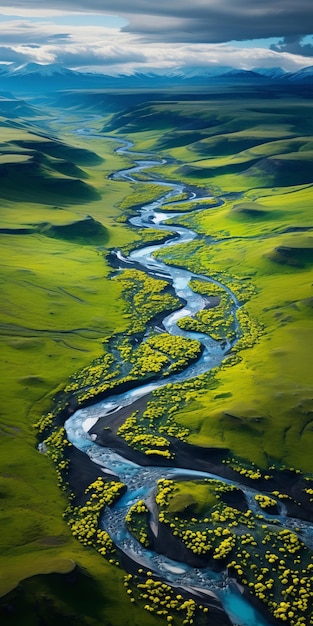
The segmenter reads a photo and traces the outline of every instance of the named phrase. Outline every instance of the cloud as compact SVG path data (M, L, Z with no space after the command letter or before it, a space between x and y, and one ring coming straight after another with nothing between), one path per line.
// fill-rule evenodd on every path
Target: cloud
M303 55L309 57L313 57L313 45L310 43L303 43L304 37L286 36L280 41L276 44L271 45L270 49L277 52L287 52L292 54Z
M178 7L178 3L169 2L168 11L160 13L155 19L151 19L151 15L128 13L129 24L123 30L137 35L148 41L162 41L191 43L221 43L233 40L241 41L252 39L292 36L310 34L310 26L312 22L312 0L300 0L296 2L288 0L263 0L259 2L255 0L242 0L237 3L232 0L209 0L204 3L200 0L191 1L181 0Z
M63 65L73 67L91 67L123 65L129 66L133 64L146 63L146 57L142 52L126 48L118 48L114 45L100 46L95 47L74 45L73 46L55 50L55 54L54 61Z
M12 21L0 22L0 37L1 43L5 43L12 46L20 44L33 45L43 45L56 37L66 39L69 37L69 33L55 33L55 27L48 23L35 23L25 20L14 20Z
M245 69L280 66L287 71L294 71L311 64L312 48L300 35L282 33L277 39L282 38L271 49L254 46L245 47L244 43L233 44L227 42L242 38L263 37L276 29L273 25L279 18L281 30L288 23L298 28L290 17L294 15L294 5L288 0L240 0L240 6L232 0L193 0L193 4L188 0L133 0L130 4L129 0L89 0L87 13L86 4L79 0L47 0L43 6L42 0L12 0L13 7L10 0L0 0L0 40L2 45L1 60L9 62L18 58L19 62L35 61L39 63L57 62L75 69L86 69L129 73L137 69L172 68L179 66L227 65ZM309 3L311 12L311 0L298 0L297 8L303 19ZM126 21L108 19L104 11L127 17L127 26L123 26ZM1 12L6 14L1 22ZM36 19L26 16L36 14ZM104 4L106 9L100 13ZM72 6L73 12L68 14Z
M99 41L87 44L78 42L64 45L47 45L33 49L29 46L16 46L16 51L20 53L24 51L28 61L32 53L32 59L40 63L59 63L74 69L86 69L111 73L130 73L136 70L153 70L157 68L168 70L179 67L187 67L203 66L204 70L212 66L233 66L244 69L280 66L287 71L297 71L306 65L304 57L285 53L280 53L263 48L239 48L225 44L212 45L202 44L174 44L168 45L164 44L144 46L130 39L125 39L117 45L113 40ZM308 66L311 61L307 61Z
M1 43L11 44L13 46L18 44L33 45L44 45L52 42L56 43L69 42L76 42L97 43L97 41L104 41L108 38L111 39L116 37L119 33L118 29L107 28L100 26L81 26L56 24L48 21L36 21L15 19L10 21L0 22L0 39Z
M193 42L206 43L220 43L235 40L240 41L259 38L299 36L311 34L312 14L312 0L241 0L237 3L233 0L177 0L107 0L88 0L88 7L85 0L49 0L43 5L42 0L1 0L2 7L6 7L6 13L14 11L14 15L22 14L43 16L57 11L89 12L119 15L127 18L129 24L124 27L125 31L141 37L147 41L189 43Z
M0 40L4 45L0 61L12 61L27 62L31 60L40 63L52 63L56 62L73 68L119 66L132 70L136 64L145 64L147 60L144 46L139 44L134 36L120 33L119 29L95 25L91 26L64 25L46 21L28 21L24 19L14 19L0 23Z

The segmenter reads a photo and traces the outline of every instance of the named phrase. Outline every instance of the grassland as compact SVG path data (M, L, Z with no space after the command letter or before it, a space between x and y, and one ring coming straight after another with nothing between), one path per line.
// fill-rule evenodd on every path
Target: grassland
M220 279L240 293L242 286L250 285L255 293L243 303L242 312L263 332L253 347L240 352L240 362L216 375L218 389L198 394L196 404L189 403L175 416L179 425L190 428L189 441L196 444L227 446L237 455L265 467L273 462L298 467L307 472L312 472L311 451L312 443L310 348L312 333L312 217L312 107L310 101L298 99L257 99L253 95L230 103L227 97L204 102L154 103L137 111L136 121L130 125L136 148L154 150L177 161L151 170L168 180L181 180L225 200L222 206L191 211L174 221L192 227L201 237L192 243L172 247L158 254L163 260ZM141 116L144 122L148 115L152 118L151 129L140 132ZM193 119L195 136L188 129ZM116 132L126 132L128 126L122 126ZM152 121L158 118L157 131Z
M128 623L144 623L139 610L129 606L122 573L88 548L84 548L74 539L62 516L67 502L58 486L51 459L38 453L36 431L33 425L51 406L53 396L73 374L103 354L103 343L114 331L122 332L127 326L119 283L110 279L110 269L105 259L105 252L111 247L129 244L135 236L115 220L123 212L116 208L131 189L128 183L112 183L107 174L128 165L127 158L115 156L113 145L100 142L87 143L70 135L69 129L62 128L62 141L36 125L20 121L14 125L2 118L1 141L1 221L0 225L2 306L1 321L1 440L0 515L1 521L0 594L5 594L0 605L1 622L7 624L36 624L43 620L48 624L78 622L86 624L121 623L114 599L118 593L121 611L128 612Z
M152 167L151 176L161 175L165 180L178 180L223 200L223 205L216 207L187 207L187 214L172 220L196 231L200 236L193 242L165 249L156 255L164 261L218 279L231 288L237 296L241 305L238 316L244 334L233 351L237 355L229 367L221 367L195 390L175 389L177 401L171 426L190 444L203 447L228 448L240 473L255 480L269 470L282 471L288 467L312 480L312 382L311 378L313 229L311 216L312 198L312 107L310 102L292 99L283 103L265 99L257 103L252 99L230 104L225 100L192 104L184 102L154 104L138 109L136 119L113 131L124 133L129 126L137 148L153 150L170 159L168 165ZM272 616L291 625L311 623L312 617L309 605L312 555L295 536L280 536L280 532L265 523L261 513L247 525L254 530L247 541L253 547L245 548L244 521L235 506L220 505L194 484L175 486L175 498L166 500L158 518L161 524L168 522L174 537L178 536L190 551L223 562L228 554L227 567L251 593L267 606ZM166 414L173 404L173 392L163 391L152 399L151 410L163 407L153 427L161 433L168 428ZM308 508L311 490L302 486L294 492L294 497L304 498ZM234 515L241 532L227 535ZM275 506L269 490L268 501L258 499L261 508ZM204 320L193 318L183 324L196 329ZM195 138L185 129L193 125L202 135ZM142 537L146 538L148 532L141 519L139 526ZM200 511L204 503L207 507L205 521ZM225 539L211 542L221 532ZM152 121L149 129L145 126L148 116ZM137 415L136 424L142 424L142 417ZM290 473L289 488L295 482ZM206 294L208 285L203 285L202 294ZM142 118L144 131L139 130ZM211 324L207 314L204 322ZM176 554L182 551L179 543Z
M114 153L114 144L92 136L87 140L71 132L78 120L74 115L67 124L45 120L45 131L35 123L15 122L2 118L0 177L2 282L1 349L3 354L1 377L1 521L0 594L7 594L0 605L0 614L8 624L75 623L79 614L81 624L147 624L140 593L131 604L122 571L74 539L62 516L67 500L59 488L50 459L36 451L36 431L33 426L52 408L54 395L67 384L70 393L100 385L97 368L109 349L112 336L127 335L127 341L119 345L120 356L133 367L135 377L151 375L149 349L156 350L160 368L176 366L181 354L171 346L147 345L134 354L131 335L141 338L153 316L175 302L167 291L163 303L148 300L147 278L135 272L112 280L106 254L113 248L131 249L139 243L156 240L159 235L136 233L124 222L137 204L159 196L157 186L111 181L109 173L130 166L129 158ZM312 381L311 377L313 228L312 221L312 108L309 99L292 96L282 98L243 93L231 100L229 92L206 99L141 104L137 108L113 115L104 132L133 139L136 150L151 151L170 160L168 164L156 166L147 175L169 181L183 181L187 187L222 200L220 207L201 202L174 219L199 233L196 241L158 253L164 261L216 278L233 290L241 304L238 315L243 335L226 363L207 377L156 392L143 413L131 418L132 437L154 435L154 441L172 438L204 448L229 449L227 461L253 481L252 473L275 471L290 467L312 479ZM213 515L228 518L211 484L178 484L174 497L160 506L161 512L175 526L177 516L185 531L202 532L203 520L209 518L213 535L216 528ZM284 578L297 589L297 571L308 569L310 556L301 545L290 580L279 571L273 583L269 577L257 582L254 568L248 568L248 556L237 556L241 541L236 537L231 543L232 572L259 597L254 587L260 582L271 591L275 603L283 592ZM276 528L263 529L256 519L254 531L262 545L262 567L266 565L266 551L277 554ZM175 625L195 614L200 624L204 618L192 604L184 607L185 615L170 611L168 615ZM234 329L215 317L221 340ZM288 617L291 626L302 624L304 612ZM164 623L164 618L149 612L149 625ZM284 568L291 570L288 540L282 546L289 559ZM252 566L261 557L252 544ZM138 536L146 534L142 518L137 529ZM193 285L206 296L207 283ZM272 615L283 620L275 604L271 606ZM209 315L204 319L188 321L210 325ZM103 119L91 123L99 130L103 128ZM310 501L311 481L303 497ZM222 556L218 541L213 547ZM268 592L258 587L260 595Z

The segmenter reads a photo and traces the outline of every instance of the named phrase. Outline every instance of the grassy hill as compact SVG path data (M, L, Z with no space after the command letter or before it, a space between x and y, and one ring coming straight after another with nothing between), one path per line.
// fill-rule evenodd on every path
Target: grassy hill
M111 183L107 177L111 171L127 165L127 159L113 155L113 146L94 142L91 148L63 129L61 141L38 125L34 118L30 124L20 117L16 122L2 117L1 148L0 223L2 308L0 328L1 360L1 404L0 427L1 436L0 505L1 535L0 562L0 619L2 624L33 624L78 623L96 625L106 619L116 624L121 623L114 599L118 593L121 613L128 611L129 623L145 624L138 609L130 606L123 584L123 573L98 555L83 548L72 536L62 516L67 501L58 486L51 460L38 452L36 431L33 425L50 406L55 393L73 373L103 353L103 342L114 331L125 327L120 285L110 280L110 271L103 254L104 246L113 247L132 241L132 234L116 223L117 207L131 185Z
M115 132L124 134L129 128L137 149L157 150L159 155L176 159L165 166L153 168L152 174L158 173L167 180L182 180L225 199L223 206L191 212L177 220L200 233L200 240L167 249L158 255L164 260L219 279L235 287L240 295L241 285L250 284L255 294L242 303L242 309L261 330L261 337L249 349L239 350L239 363L216 374L217 390L198 394L196 401L187 403L175 417L181 426L189 428L189 441L200 445L227 446L239 456L265 466L272 463L294 465L308 472L312 471L310 451L312 442L310 359L312 276L312 219L311 214L313 174L312 165L312 105L306 100L279 101L247 99L243 96L241 101L230 102L226 97L218 101L158 103L138 107L136 113L129 112L127 125L123 116L114 116ZM238 420L227 419L226 415L236 415ZM192 139L192 119L194 119L194 143ZM261 426L254 422L256 415ZM139 130L142 119L144 128Z

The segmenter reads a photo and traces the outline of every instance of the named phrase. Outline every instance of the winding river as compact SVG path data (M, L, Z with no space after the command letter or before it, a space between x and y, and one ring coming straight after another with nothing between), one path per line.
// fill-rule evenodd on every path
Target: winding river
M204 308L205 302L201 295L194 293L189 286L190 279L195 278L219 284L231 297L234 317L239 306L235 295L224 285L203 275L198 275L183 269L172 267L153 257L153 253L157 250L192 240L197 237L196 233L186 228L166 224L167 220L183 213L175 211L175 201L172 202L173 212L162 211L162 207L185 190L185 185L178 183L168 183L154 178L153 183L164 187L164 193L160 199L142 206L130 221L135 226L170 231L176 235L164 244L146 246L133 251L128 257L124 257L119 250L115 254L122 267L139 265L152 275L169 281L180 299L185 302L184 307L168 315L161 322L168 333L199 339L203 346L203 352L199 360L188 367L181 373L109 398L77 411L68 419L65 425L69 441L107 471L120 479L127 487L126 492L114 506L106 508L101 519L101 527L108 532L116 546L140 567L145 567L163 580L174 586L178 586L203 599L213 594L217 597L234 626L270 626L270 622L249 603L239 592L236 586L222 573L217 573L209 568L195 568L173 560L143 547L129 532L125 523L126 512L137 500L144 499L149 504L158 479L162 477L173 478L180 476L215 478L237 485L244 491L249 507L256 510L255 491L238 483L204 472L162 467L143 467L124 458L113 450L96 444L96 435L90 435L89 431L99 418L132 404L155 389L168 384L193 378L219 365L231 347L229 342L221 343L202 333L190 333L179 328L176 322L183 317L191 315ZM110 178L135 181L138 173L160 162L144 159L137 160L137 154L128 152L133 145L129 142L118 140L123 145L116 150L125 152L135 160L135 166L115 173ZM286 518L283 506L279 503L280 521L290 528L297 522ZM200 199L192 192L186 202L195 202ZM80 134L93 136L91 132L81 129ZM155 532L152 515L151 530ZM240 332L236 322L237 339Z

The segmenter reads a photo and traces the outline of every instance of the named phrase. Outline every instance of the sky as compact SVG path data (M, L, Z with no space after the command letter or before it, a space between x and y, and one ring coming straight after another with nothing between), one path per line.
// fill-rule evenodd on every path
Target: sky
M178 67L191 68L197 67L230 66L248 70L264 67L280 67L287 71L295 71L313 64L313 0L0 0L0 63L57 63L76 70L110 73L131 73L135 71L170 70Z

